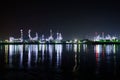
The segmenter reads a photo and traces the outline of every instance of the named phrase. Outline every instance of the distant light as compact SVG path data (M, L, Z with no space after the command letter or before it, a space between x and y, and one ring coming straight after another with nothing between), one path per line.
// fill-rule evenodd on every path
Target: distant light
M75 37L74 42L75 43L78 41Z
M9 42L9 40L5 40L5 42Z

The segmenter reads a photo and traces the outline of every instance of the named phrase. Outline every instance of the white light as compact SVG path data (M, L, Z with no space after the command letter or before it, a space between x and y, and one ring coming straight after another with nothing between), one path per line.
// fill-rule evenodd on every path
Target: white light
M78 40L76 39L74 39L75 44Z

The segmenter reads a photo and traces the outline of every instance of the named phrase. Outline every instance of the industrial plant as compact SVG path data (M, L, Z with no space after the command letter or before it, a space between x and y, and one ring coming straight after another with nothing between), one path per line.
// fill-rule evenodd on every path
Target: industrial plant
M58 32L56 32L53 36L53 32L52 29L50 29L49 36L45 36L44 34L40 35L38 35L37 31L34 35L34 36L33 38L31 29L28 30L27 39L25 39L23 38L27 36L24 36L23 31L21 28L20 32L20 34L21 32L20 37L16 38L11 36L12 37L8 37L10 38L4 41L0 41L0 43L10 44L8 43L12 44L10 43L14 44L15 43L21 44L25 43L26 45L26 43L30 44L31 43L36 43L34 44L39 43L37 44L42 43L42 44L45 43L65 43L66 44L73 43L77 44L75 43L93 43L97 44L95 43L99 44L97 43L101 44L102 42L102 44L107 43L113 43L111 44L116 43L120 43L120 41L118 37L109 35L110 34L104 35L104 33L100 34L98 34L96 33L94 37L91 39L77 39L77 38L69 40L63 40L63 38L62 33Z
M57 43L61 43L61 42L63 39L62 34L57 32L56 35L56 37L53 37L53 33L51 29L50 30L50 34L48 38L45 38L43 34L42 37L39 37L38 33L36 31L35 37L32 37L31 34L31 29L28 30L28 38L26 41L23 37L23 30L22 29L20 30L21 34L20 38L10 37L9 38L8 42L11 43L18 43L22 42L20 43L25 42L31 42L35 43L33 42L46 43L50 43L54 42Z

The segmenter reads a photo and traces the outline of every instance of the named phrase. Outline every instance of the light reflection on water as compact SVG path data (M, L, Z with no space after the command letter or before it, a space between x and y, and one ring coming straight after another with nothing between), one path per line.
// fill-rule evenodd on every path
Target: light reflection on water
M47 45L41 44L43 45L8 45L10 46L6 45L5 46L5 55L6 65L8 60L9 62L8 61L9 67L13 67L14 65L13 66L14 61L16 61L14 57L17 55L19 55L19 60L20 58L19 63L18 61L20 67L23 67L23 62L24 64L23 60L24 58L23 58L26 53L27 53L27 57L24 57L27 58L27 64L29 69L31 67L31 63L36 63L41 61L43 63L45 62L45 58L47 60L46 58L48 58L50 62L50 64L52 64L53 54L53 50L56 54L56 65L57 67L61 65L62 48L62 45L61 44L55 45ZM42 55L40 57L40 59L38 59L39 55L38 57L38 54ZM24 52L23 54L23 50L25 50ZM8 55L9 53L9 57L7 57Z
M7 50L9 50L8 53L5 53L5 54L8 54L9 53L9 57L6 57L6 60L9 60L5 62L8 62L9 61L9 67L13 67L13 59L15 55L19 54L20 55L20 58L19 58L20 60L19 60L20 62L18 62L21 68L22 67L22 62L23 62L23 45L9 45L9 48L5 48L5 52L7 52ZM8 46L8 45L5 45L5 47ZM7 55L6 55L7 56ZM7 59L8 58L8 59Z
M40 59L43 63L44 61L44 59L48 57L51 64L52 62L52 60L54 56L53 55L53 53L56 53L56 56L57 61L56 59L57 63L56 64L57 66L61 64L61 62L62 54L64 53L63 50L63 46L62 44L52 45L51 44L49 45L41 44L43 45L5 45L5 62L7 63L9 61L9 64L10 66L14 65L12 64L13 60L13 56L20 54L18 55L20 55L19 60L20 58L19 62L21 67L23 63L23 57L25 53L23 53L23 51L24 49L26 53L27 52L28 57L25 58L28 58L28 67L30 67L31 63L32 62L36 63L39 62L38 55L39 54L41 55ZM103 58L102 59L106 56L105 55L108 57L105 57L109 59L109 55L114 54L114 59L116 58L115 53L116 55L116 49L117 51L116 46L118 45L94 45L94 54L95 52L96 63L97 63L102 60L99 59ZM71 52L73 47L73 51L75 56L74 55L75 59L76 59L77 55L81 53L80 51L82 51L86 53L87 53L88 48L86 47L90 45L84 44L82 46L84 48L79 48L81 47L80 43L79 45L75 44L74 45L68 44L67 44L65 48L67 49L65 50L69 52L71 49ZM33 59L32 60L34 60L35 61L31 61L31 60L31 58L35 58ZM6 56L10 55L9 56L9 57ZM9 58L9 60L8 60L7 58ZM74 61L76 62L76 60ZM81 50L82 49L84 50Z
M61 66L61 62L62 50L62 45L60 44L56 45L55 46L55 50L57 54L57 64L56 62L57 67Z
M3 47L2 45L2 50L3 48L5 52L4 58L5 58L4 60L7 67L8 68L29 68L27 69L36 68L40 68L41 66L63 70L70 70L75 73L78 72L78 74L83 74L81 73L87 72L87 71L89 68L94 70L93 73L96 73L94 74L99 75L103 73L101 69L103 69L106 74L107 72L107 71L112 73L113 71L113 74L117 74L117 69L118 71L117 65L119 65L119 58L120 60L119 54L120 56L119 51L120 46L118 45L113 44L109 45L96 45L78 44L55 44L57 45L49 44L43 44L39 45L6 45Z

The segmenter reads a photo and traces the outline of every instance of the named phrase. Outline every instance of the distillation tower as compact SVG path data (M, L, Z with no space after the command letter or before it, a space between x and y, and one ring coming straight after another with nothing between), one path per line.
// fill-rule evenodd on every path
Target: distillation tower
M38 33L36 31L36 36L35 37L31 37L31 30L29 28L28 32L28 36L30 41L38 41Z

